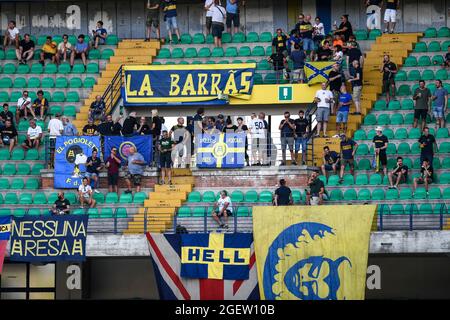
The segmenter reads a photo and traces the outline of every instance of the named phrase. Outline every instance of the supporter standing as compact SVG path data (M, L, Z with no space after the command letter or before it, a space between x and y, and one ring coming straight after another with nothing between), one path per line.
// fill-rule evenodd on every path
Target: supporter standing
M348 93L347 92L345 85L341 85L341 93L339 96L339 101L338 108L336 114L336 132L340 134L340 133L344 133L344 135L347 131L347 125L349 112L351 103L352 103L352 96Z
M392 96L395 100L395 95L396 89L394 77L397 72L397 65L390 60L390 56L388 55L384 55L383 61L383 65L380 69L380 72L383 73L383 91L386 95L386 104L389 104L391 95L391 89L392 91Z
M98 189L99 181L99 172L102 168L103 167L100 159L98 156L98 150L94 149L91 156L87 158L86 165L86 177L88 178L88 182L93 189L94 193L101 193L96 189Z
M385 28L384 33L389 33L393 34L395 29L396 21L397 10L399 9L400 5L400 1L398 0L386 0L386 9L384 14L384 18Z
M432 95L430 90L425 86L425 81L421 80L419 82L419 87L415 91L413 97L415 101L414 112L414 122L413 127L417 129L418 122L421 118L421 123L420 127L422 131L424 130L426 123L427 116L429 111L431 99Z
M321 21L320 17L316 17L315 20L313 27L313 40L315 43L315 47L318 48L321 42L325 37L325 31L323 23Z
M132 181L136 188L136 192L140 192L141 188L141 181L144 170L146 164L144 158L141 154L137 152L135 147L131 147L129 150L129 154L127 160L127 168L126 166L127 171L126 178L127 189L124 193L132 193Z
M287 66L287 61L285 56L282 51L282 49L278 48L276 52L271 55L267 60L271 63L272 63L275 73L276 77L276 81L278 84L280 80L283 79L283 73L285 69Z
M63 115L62 120L64 128L63 135L66 136L76 136L78 135L78 131L76 127L71 123L68 117L64 116Z
M122 127L121 132L123 136L130 136L134 135L137 129L138 125L138 123L136 117L136 112L131 112L128 117L124 120Z
M239 6L241 5L245 7L245 1L240 2L239 0L226 0L226 20L227 32L231 34L231 28L233 24L234 29L234 33L236 33L239 31L240 23L240 10Z
M64 127L62 122L60 119L61 115L60 113L56 113L54 118L49 121L48 125L49 139L50 159L49 166L53 168L54 158L54 154L56 142L57 137L62 135L64 131Z
M333 64L332 69L329 74L328 85L329 83L329 89L333 94L333 99L334 103L332 105L335 107L331 109L331 114L333 114L334 113L338 106L341 87L343 83L343 77L338 64Z
M315 137L319 137L322 129L323 131L323 137L327 137L326 131L330 113L330 107L333 102L333 93L327 89L327 83L321 83L321 89L317 91L315 97L314 102L317 103L316 117L317 123L318 121L317 127L317 131Z
M276 31L277 35L273 38L272 43L272 52L276 52L281 49L281 53L286 57L288 56L287 44L288 40L286 35L284 34L282 29L279 27Z
M434 93L431 98L433 102L433 114L436 120L436 130L439 128L443 128L445 125L444 117L446 112L448 101L448 93L447 89L443 88L442 81L438 79L435 81L436 89Z
M205 0L204 7L205 12L206 10L205 29L205 34L207 35L211 34L212 20L213 13L212 12L212 8L214 5L215 0Z
M304 116L304 111L300 110L298 114L300 116L294 121L295 129L295 160L299 159L298 158L298 154L300 150L300 146L301 146L302 156L302 165L306 165L307 147L307 139L308 141L307 135L309 123L307 119Z
M351 74L353 69L354 69L353 64L354 61L358 61L360 67L361 66L362 67L364 62L364 58L360 49L359 50L354 42L350 42L349 44L349 48L347 52L346 63L347 63L348 69L349 74Z
M324 46L319 47L319 48L317 51L317 61L327 61L331 60L333 56L333 52L330 48L329 43L328 41L325 41L323 45Z
M295 127L294 120L290 118L290 112L284 112L284 118L281 122L279 126L281 143L282 159L281 165L286 165L286 147L288 147L290 152L291 157L292 165L297 165L296 160L294 156L294 133Z
M341 139L340 145L341 153L341 157L340 178L339 182L341 183L343 182L343 178L346 166L349 165L350 171L351 174L354 175L354 166L355 168L354 161L354 157L358 147L358 144L353 140L347 137L345 133L340 135Z
M227 20L227 12L225 8L221 6L219 0L214 0L214 4L208 11L208 13L211 12L211 23L212 33L214 40L215 47L222 47L222 35L225 28L225 23Z
M183 160L184 154L184 149L189 147L188 144L190 136L189 132L184 125L184 118L180 117L177 120L177 125L172 127L169 133L169 137L173 136L173 140L175 143L174 154L177 160L178 168L181 168ZM189 149L187 149L187 154L190 154ZM188 162L190 161L185 161Z
M245 125L242 117L238 117L237 120L237 127L235 131L237 133L244 133L245 137L245 157L246 165L249 166L250 166L248 153L248 139L247 137L249 129L248 129L247 125Z
M258 166L265 165L267 161L267 143L266 128L265 124L263 120L257 117L255 113L252 113L251 120L249 126L252 142L251 146L253 162L253 166Z
M350 74L350 79L347 81L351 82L353 91L352 96L355 106L355 110L354 115L361 115L360 102L361 95L362 89L363 73L358 61L354 59L353 64L353 68Z
M149 135L153 132L152 131L149 125L148 125L145 117L141 117L140 120L137 131L138 136L139 135Z
M435 137L429 133L429 129L428 127L424 127L423 133L419 140L418 140L421 151L420 158L420 160L421 164L424 160L428 160L431 166L433 164L434 152L435 148L437 151L437 145Z
M387 173L387 155L386 151L388 144L388 139L382 132L382 127L379 126L375 128L376 134L374 137L372 141L374 145L375 159L375 172L378 173L380 169L380 166L383 167L383 174L386 175Z
M160 184L165 185L165 177L169 178L168 179L168 184L171 185L172 183L171 179L172 173L172 152L174 148L175 142L171 138L165 129L162 133L163 135L158 146L160 154L161 179Z
M306 15L300 14L299 17L299 21L296 26L296 28L298 28L302 41L304 50L310 54L311 60L313 60L315 47L314 49L313 32L313 27L310 21L311 16L310 15Z
M177 36L179 42L180 38L180 34L179 29L177 23L177 5L176 0L162 0L161 5L162 10L164 13L164 20L166 23L166 29L168 33L169 41L169 43L173 43L172 34L174 31Z
M148 0L146 7L146 37L145 41L147 42L150 41L151 36L152 32L152 25L154 29L155 28L156 35L156 39L159 40L160 38L160 23L159 16L160 14L159 9L160 5L156 0L154 5L151 5L150 0Z
M369 31L375 29L381 29L381 9L383 2L383 0L366 0L365 2L366 8L367 20L366 24ZM372 9L372 11L368 10Z
M106 161L105 160L105 165L107 169L108 177L108 186L109 192L115 192L118 194L119 169L121 165L121 161L117 154L118 151L116 147L112 147L111 150L110 155Z
M282 178L279 182L279 188L276 189L274 193L274 206L285 206L292 205L293 203L292 192L290 188L286 186L286 180Z
M89 119L88 122L88 124L84 126L82 131L83 135L89 136L93 136L98 135L98 127L95 125L93 120L91 119Z
M292 83L304 83L304 69L306 57L306 54L302 47L301 48L299 44L295 44L294 46L294 50L291 51L290 55L290 59L293 63L293 69L291 79Z
M43 136L42 129L41 127L36 125L36 121L34 120L30 120L29 125L30 125L27 131L27 138L22 145L22 148L26 150L33 149L31 148L39 149L39 146Z
M16 56L19 62L19 64L25 64L32 59L33 59L35 47L35 44L33 40L32 41L29 34L25 34L23 39L19 42L19 47L16 51Z

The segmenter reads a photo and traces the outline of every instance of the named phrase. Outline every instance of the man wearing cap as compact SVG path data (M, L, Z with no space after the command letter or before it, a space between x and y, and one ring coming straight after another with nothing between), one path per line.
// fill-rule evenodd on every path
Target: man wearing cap
M339 182L342 183L344 174L345 168L348 164L350 168L350 172L353 176L354 172L354 156L358 147L358 144L353 140L349 138L344 134L340 135L341 140L340 144L341 150L341 161L340 174L340 178Z
M219 114L218 116L218 120L215 123L215 127L218 131L222 132L224 127L225 127L226 124L225 123L224 115L223 114Z
M376 134L373 140L375 155L375 169L378 174L379 170L379 167L382 166L383 168L383 174L387 176L387 156L386 151L388 144L388 139L382 132L383 128L379 126L377 127L376 128Z

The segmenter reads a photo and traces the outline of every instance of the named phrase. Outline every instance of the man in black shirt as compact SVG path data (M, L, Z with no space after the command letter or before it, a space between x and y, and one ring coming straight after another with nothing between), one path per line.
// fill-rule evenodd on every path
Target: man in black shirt
M137 132L140 135L149 135L152 133L151 130L150 126L148 125L145 117L141 117L140 120Z
M52 214L57 215L62 215L69 214L70 212L70 201L64 198L64 192L60 191L58 194L58 198L54 203L52 209L50 210Z
M112 136L113 129L114 123L112 120L112 116L110 115L109 114L106 118L106 121L103 122L99 124L97 129L100 135L103 136Z
M7 120L13 121L14 117L13 113L10 111L9 110L9 105L6 103L4 103L3 106L3 110L4 111L0 112L0 129L4 127Z
M322 47L319 48L317 52L317 61L327 61L331 60L332 56L333 56L333 52L330 48L330 43L327 41L325 41Z
M437 150L437 146L435 138L433 135L429 134L429 128L425 127L423 131L423 135L420 137L418 141L421 149L420 161L422 164L424 160L428 160L431 166L433 163L434 151L434 147L435 145Z
M361 50L357 48L356 44L354 42L350 42L349 44L349 48L347 52L347 58L346 56L347 61L347 65L349 69L349 71L350 73L353 67L353 61L358 61L360 66L364 65L363 64L363 56Z
M291 157L292 165L297 165L294 156L294 133L295 127L294 120L290 118L290 112L284 112L284 118L281 122L279 126L280 133L281 133L280 137L281 141L282 161L281 165L286 165L286 147L289 147Z
M276 72L276 78L277 84L281 78L283 77L283 71L287 66L287 61L280 48L277 51L268 58L268 61L273 64L274 71Z
M333 93L334 103L334 108L330 111L335 112L332 110L337 110L338 104L339 104L339 100L340 90L343 83L343 80L339 64L334 64L329 74L328 85L329 83L329 90Z
M337 169L340 168L340 154L334 151L330 151L329 147L327 146L323 147L324 152L323 161L323 165L321 166L322 174L327 177L327 171L331 171L335 174L337 173Z
M295 158L297 161L299 151L301 145L302 155L302 165L306 164L307 141L307 135L309 123L307 119L304 116L304 111L300 109L299 114L299 118L294 121L295 129Z
M398 189L398 184L407 182L408 171L408 167L407 166L403 164L403 158L399 156L398 158L397 156L397 163L394 169L390 172L389 171L388 177L390 185L389 189ZM395 178L395 186L393 182Z
M83 135L90 136L98 135L98 129L96 125L94 123L92 119L89 119L88 122L88 124L84 126L82 131L83 133Z
M386 104L389 104L391 93L391 88L392 90L392 97L395 99L396 88L394 79L395 75L397 72L397 68L396 64L391 61L390 60L390 56L388 55L384 55L383 61L383 65L380 69L380 72L383 73L383 91L386 95Z
M293 203L292 192L290 188L286 186L286 182L285 179L282 179L278 182L280 183L280 187L275 190L274 205L275 206L283 206L292 205Z
M425 159L422 163L421 172L421 176L419 177L414 178L414 190L416 190L418 186L418 184L424 184L425 186L426 191L428 194L428 188L429 184L431 184L433 180L433 169L427 159Z
M355 110L354 115L361 115L360 100L362 91L363 77L363 72L361 66L360 66L358 61L354 60L353 63L353 67L350 71L350 79L347 81L352 83L352 99L355 105Z
M87 158L86 167L86 176L88 179L88 184L90 184L93 189L94 193L99 193L98 189L97 191L99 179L99 172L102 168L102 163L99 157L98 156L98 150L94 149L91 156Z
M300 37L302 38L302 44L303 48L306 52L310 52L311 59L314 55L314 49L313 32L314 30L312 25L310 21L311 17L312 16L306 16L306 18L303 14L299 14L299 21L296 25L294 29L299 30Z
M445 55L445 60L443 66L446 67L450 67L450 44L447 48L447 53Z
M5 127L0 130L1 139L1 143L6 146L9 146L9 152L13 152L12 151L17 141L17 136L18 136L16 128L14 126L10 120L5 121Z
M124 120L122 127L122 131L121 131L123 136L130 136L134 135L135 131L137 130L138 124L136 117L136 112L131 112L128 117Z
M323 181L318 178L318 173L314 172L313 172L308 180L307 184L309 188L309 192L306 188L305 190L306 194L306 205L322 205L323 201L327 199L327 195L325 189Z
M287 56L287 37L283 32L281 28L278 28L277 31L277 35L273 38L272 43L272 52L276 52L280 49L284 56Z
M348 15L346 14L341 16L341 22L339 26L340 27L334 26L338 28L333 32L336 35L340 35L344 37L343 41L348 41L349 37L353 34L352 27L351 23L348 20Z
M388 138L384 135L382 133L382 127L378 126L375 130L376 130L376 134L373 139L375 156L375 172L379 173L379 169L381 165L383 168L383 174L386 175L387 173L387 156L386 151L388 144Z
M30 35L28 34L24 34L24 39L19 42L19 47L16 51L16 56L19 62L19 64L25 64L33 58L34 54L35 45L34 41L30 39Z

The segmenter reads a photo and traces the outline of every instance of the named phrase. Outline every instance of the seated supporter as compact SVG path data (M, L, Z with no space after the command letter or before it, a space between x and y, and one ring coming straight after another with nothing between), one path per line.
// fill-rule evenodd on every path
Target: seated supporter
M213 211L212 215L214 220L218 223L221 228L228 229L228 217L233 215L233 209L230 197L228 195L227 191L224 190L220 192L220 197L218 201L214 204ZM223 218L223 221L220 219Z
M20 32L18 28L16 26L16 22L12 20L8 22L8 25L5 33L3 39L3 45L5 49L8 46L14 46L17 50L19 47L19 40L20 40L19 36Z
M322 149L324 150L323 165L321 166L322 174L327 177L327 172L332 170L335 175L337 173L337 169L340 168L340 156L337 152L333 151L330 151L329 147L326 146Z
M59 57L57 54L57 43L54 41L52 41L52 37L48 36L46 40L46 41L42 47L42 51L40 54L40 63L45 66L45 61L46 59L50 59L53 63L55 63L59 64Z
M70 202L69 200L65 198L64 192L60 191L58 194L58 198L54 203L51 210L50 211L51 214L56 215L62 215L69 214L70 212Z
M20 119L20 117L24 117L24 119L27 119L28 113L29 111L35 119L35 115L33 110L32 107L31 99L27 90L24 90L22 95L23 96L18 99L17 103L16 114L16 123L19 123Z
M19 62L19 64L25 64L32 59L33 59L34 54L35 44L33 40L32 41L29 34L25 34L23 39L19 42L19 47L16 51L16 55Z
M91 119L89 119L88 122L88 124L83 127L83 135L90 136L98 135L98 129L96 125L95 125L93 120Z
M95 101L92 102L90 106L89 115L89 119L103 121L105 113L105 108L106 110L105 104L101 96L97 94Z
M446 52L444 59L445 57L444 65L442 66L449 67L450 67L450 44L447 48L447 54Z
M355 141L349 138L344 134L340 135L341 140L340 144L341 152L341 163L340 178L339 183L341 183L345 180L343 179L344 175L344 171L348 163L350 169L350 173L353 175L354 174L355 162L354 158L358 145Z
M318 178L318 174L317 172L313 172L308 180L307 184L309 188L309 190L306 189L306 205L322 205L324 200L328 199L327 193L326 193L323 181Z
M72 69L73 68L75 59L82 59L85 68L86 70L87 62L87 56L89 48L89 46L87 42L85 42L85 36L82 34L78 36L78 38L77 42L75 45L71 53L70 60L70 64Z
M78 187L79 200L82 208L84 208L84 204L88 205L89 208L94 208L96 204L96 202L93 198L92 196L93 194L91 186L88 183L88 178L84 177L82 180L82 184Z
M37 97L34 101L32 106L34 110L32 113L35 118L36 118L36 114L40 116L40 120L44 120L48 110L49 106L48 100L43 96L43 92L44 91L40 90L37 93Z
M98 21L96 26L96 30L92 30L93 36L93 40L94 48L97 49L99 44L104 45L106 41L107 35L107 31L104 27L103 29L103 23L102 21Z
M430 164L428 160L429 159L424 159L421 168L421 173L420 177L414 178L414 190L416 190L418 186L418 184L424 184L425 186L426 192L428 193L429 184L431 184L433 180L433 169Z
M68 35L66 34L63 35L63 40L58 46L58 56L61 61L61 58L63 62L66 62L69 57L70 59L72 49L72 45L68 40Z
M7 120L10 120L12 123L14 119L14 117L13 112L9 111L9 105L6 103L4 103L3 106L3 110L4 111L0 112L0 129L4 127Z
M328 41L325 41L322 47L320 47L317 51L317 61L327 61L331 60L333 56L333 52L331 49Z
M10 120L5 121L5 127L0 130L1 142L4 146L9 146L9 151L11 152L15 146L17 139L18 134L16 129Z
M29 125L30 123L30 126L27 131L27 138L22 145L22 149L28 150L34 148L38 149L42 139L43 134L42 129L41 127L36 125L36 121L34 120L30 120Z
M397 156L397 163L395 168L388 174L389 182L390 184L389 189L396 189L398 188L398 184L403 183L407 183L408 173L408 167L407 166L403 164L403 158L399 156L398 158ZM395 181L395 186L394 183L394 179Z

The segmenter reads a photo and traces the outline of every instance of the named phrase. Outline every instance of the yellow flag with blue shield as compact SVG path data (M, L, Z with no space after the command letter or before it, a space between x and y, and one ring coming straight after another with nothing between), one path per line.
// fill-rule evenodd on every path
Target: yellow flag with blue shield
M328 61L324 62L317 62L305 63L304 70L308 85L319 83L327 82L329 78L329 74L332 69L333 64L337 63L335 62L331 62Z
M325 206L253 207L253 230L260 293L261 299L270 300L363 300L365 293L366 274L371 227L376 209L376 205L353 205L351 206Z

